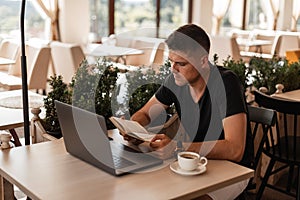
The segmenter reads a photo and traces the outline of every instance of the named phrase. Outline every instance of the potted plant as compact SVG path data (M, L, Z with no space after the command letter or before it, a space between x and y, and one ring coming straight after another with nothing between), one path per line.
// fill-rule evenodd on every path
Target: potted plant
M68 85L63 82L63 79L61 75L57 76L55 75L50 77L50 79L49 83L51 87L51 90L48 94L44 100L44 106L46 113L45 118L41 120L41 122L48 134L49 134L57 138L59 138L62 136L59 123L54 101L57 100L66 103L70 104L71 102L71 92Z
M128 117L142 107L153 95L160 86L164 79L170 72L170 63L166 62L160 69L158 72L150 68L144 69L146 68L140 68L135 71L126 71L127 82L125 86L127 89L125 96L127 103L123 104L117 101L117 97L120 93L120 87L117 83L120 71L117 63L109 62L104 59L99 59L95 64L91 65L85 59L81 64L73 78L70 86L63 83L61 76L55 76L51 77L50 84L52 89L48 94L44 101L44 105L46 110L46 116L43 124L46 130L51 134L52 131L60 131L60 128L56 111L54 104L54 100L58 100L101 115L105 117L108 129L116 128L108 118L114 115L121 109L128 111L125 115ZM170 115L174 113L174 107L169 107L168 112Z
M265 87L268 89L268 94L273 94L276 90L275 86L280 83L284 85L284 90L285 92L293 90L300 88L300 62L288 63L287 59L283 59L276 57L271 58L273 59L266 59L255 57L251 59L249 65L249 69L252 73L251 72L251 76L253 80L253 84L256 88Z
M127 72L126 76L127 78L127 83L126 87L127 87L126 99L128 102L128 112L126 115L127 119L128 117L133 114L145 105L148 101L155 93L161 85L167 76L171 73L170 68L171 66L168 60L163 64L165 65L160 66L159 71L156 71L152 68L141 68L136 71L131 72ZM173 114L175 113L175 109L173 105L167 109L168 116L166 120ZM155 123L160 123L160 119L150 124L154 126L158 124Z
M73 78L74 83L72 86L72 104L83 109L99 114L105 117L108 129L115 128L109 119L112 115L113 108L117 105L116 96L118 95L117 82L119 70L115 65L115 63L106 61L105 59L99 59L96 63L92 65L88 64L87 60L84 60L81 65L77 72Z

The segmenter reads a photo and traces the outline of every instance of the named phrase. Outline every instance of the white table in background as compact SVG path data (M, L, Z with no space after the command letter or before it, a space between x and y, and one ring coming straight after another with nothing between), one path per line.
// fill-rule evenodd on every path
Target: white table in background
M0 92L0 130L8 130L12 135L14 139L15 143L16 146L20 146L21 144L15 131L15 128L18 128L24 126L24 121L22 105L22 90L14 90L10 91L6 91ZM30 91L28 93L29 97L29 101L30 101L30 97L37 97L38 101L43 99L44 96L41 95ZM33 116L30 111L29 114L30 120L32 116ZM15 106L13 100L14 98L16 101ZM39 104L41 105L43 104L42 100ZM5 105L6 103L7 101L7 105Z
M0 57L0 65L4 65L15 64L15 60L8 59L6 58Z
M121 60L126 64L126 60L125 56L130 55L137 55L145 53L142 50L131 48L116 46L101 44L88 44L85 50L84 49L85 55L95 57L95 58L102 57L116 57L115 61L117 62Z
M85 54L91 56L97 57L114 56L121 56L132 55L143 54L143 51L138 49L124 47L108 45L100 44L89 44L86 48L85 50Z
M251 47L255 47L256 50L254 50L258 53L262 53L262 46L266 46L274 44L271 42L273 41L266 40L254 39L254 40L239 38L237 38L237 41L238 45L243 46L245 47L245 51L249 51L250 46Z

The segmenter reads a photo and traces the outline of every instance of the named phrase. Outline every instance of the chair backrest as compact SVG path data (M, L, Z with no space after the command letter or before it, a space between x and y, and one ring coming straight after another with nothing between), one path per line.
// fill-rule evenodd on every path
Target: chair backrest
M46 46L38 46L26 45L26 59L27 73L27 77L28 89L38 89L36 90L42 89L44 94L45 93L47 85L47 80L49 64L50 56L51 58L50 51L50 47ZM5 73L1 73L0 84L1 86L7 90L13 90L22 88L22 82L21 77ZM18 68L21 68L20 63L19 64Z
M276 132L272 131L272 128L268 134L268 140L265 141L266 148L264 148L263 152L270 156L280 157L285 160L290 160L295 161L297 155L299 157L300 152L300 148L296 144L299 139L299 130L300 123L299 125L300 106L300 102L295 101L291 101L274 97L268 95L258 91L254 91L255 98L255 102L260 106L271 109L276 110L278 114L276 122Z
M291 63L295 62L299 62L300 56L300 49L296 49L292 50L288 50L285 52L285 56L288 62Z
M54 73L58 75L62 75L64 83L70 83L74 75L79 67L81 63L85 58L82 48L79 44L75 44L58 42L54 41L56 42L51 42L50 46L51 48L51 55L54 67Z
M45 91L47 86L47 79L49 66L49 62L51 57L50 48L49 46L42 46L38 47L38 46L27 45L26 47L28 60L28 89L41 89Z
M218 65L223 65L223 61L227 59L229 55L233 60L238 60L241 58L240 54L240 50L235 37L223 36L212 36L211 39L210 58L211 61L213 61L213 58L214 54L217 54L218 58Z
M155 41L151 42L152 41L136 40L135 40L132 46L132 48L138 49L143 51L143 54L135 55L130 55L126 56L126 63L127 65L140 66L149 66L153 64L155 59L156 54L159 47L160 43L159 43Z
M289 35L281 34L283 35L279 35L279 41L277 41L277 43L280 42L278 45L280 46L276 46L273 53L275 53L280 57L285 57L285 53L287 50L298 49L299 49L299 36L297 35Z
M276 33L272 31L267 31L266 34L263 30L263 32L258 32L256 35L256 39L261 40L270 41L272 45L262 45L260 48L260 53L267 54L271 54L272 50L272 46L273 48L274 49L273 45L275 41L276 35Z
M276 111L270 109L248 105L249 119L251 123L252 126L251 126L253 138L255 141L254 143L259 145L255 148L255 154L254 158L255 158L253 166L256 169L260 158L262 153L262 149L264 144L264 141L270 128L274 126L276 121ZM258 134L258 132L260 133L262 134Z
M5 39L1 41L0 48L0 57L2 57L10 59L17 61L19 59L20 61L20 44L16 40L10 39ZM14 67L14 64L10 65L1 65L0 68L1 70L5 70L7 71Z

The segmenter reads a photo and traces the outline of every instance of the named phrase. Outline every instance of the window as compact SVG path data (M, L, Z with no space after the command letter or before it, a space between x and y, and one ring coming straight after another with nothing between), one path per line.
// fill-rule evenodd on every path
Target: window
M164 38L165 37L173 30L186 23L187 23L188 11L188 1L184 0L161 0L160 11L160 25L159 36Z
M132 32L139 31L137 34L141 35L150 36L155 36L151 30L155 30L156 24L156 8L155 1L147 0L115 0L115 33L118 34L123 33L128 31Z
M3 38L10 37L14 37L19 38L20 36L20 31L19 33L20 27L20 11L21 1L5 0L0 0L0 24L1 22L0 31L0 37ZM26 39L28 39L34 37L45 38L45 21L39 14L31 2L30 1L26 3L25 18Z
M115 7L113 31L116 34L125 34L154 37L165 37L170 31L187 22L188 4L188 0L90 0L91 20L91 26L90 30L92 34L92 37L101 38L109 35L109 29L110 31L109 22L113 20L109 18L108 8L109 6L109 2L113 2ZM159 17L159 31L157 28L157 17ZM159 8L159 13L157 13L157 8Z
M108 23L109 25L108 18L108 0L90 0L90 20L91 24L90 31L91 33L90 38L91 36L90 41L98 41L100 40L100 36L105 36L109 34Z
M262 29L267 29L266 24L266 17L262 9L261 5L260 0L249 0L247 2L246 21L246 25L245 29L250 30L257 28ZM243 1L237 0L232 0L227 12L225 16L224 17L222 27L226 29L227 28L242 28L243 10Z

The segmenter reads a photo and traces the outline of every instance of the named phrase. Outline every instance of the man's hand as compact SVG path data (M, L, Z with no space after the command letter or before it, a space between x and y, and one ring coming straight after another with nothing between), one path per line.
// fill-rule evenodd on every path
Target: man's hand
M150 143L150 146L153 150L153 154L161 159L166 159L172 157L176 148L176 142L171 140L167 135L163 134L157 134L152 140Z
M122 134L124 139L125 140L129 142L130 143L135 144L133 145L138 145L144 142L145 141L139 140L126 134Z

